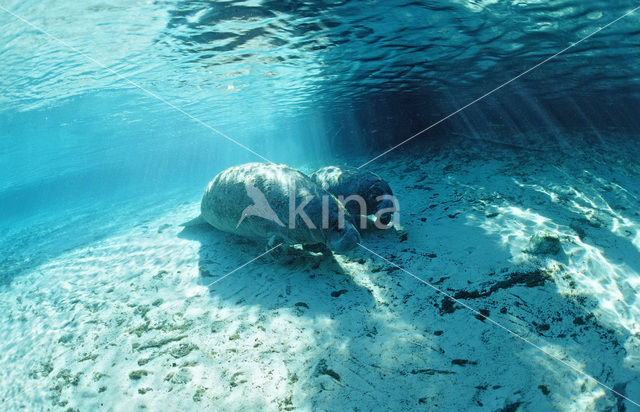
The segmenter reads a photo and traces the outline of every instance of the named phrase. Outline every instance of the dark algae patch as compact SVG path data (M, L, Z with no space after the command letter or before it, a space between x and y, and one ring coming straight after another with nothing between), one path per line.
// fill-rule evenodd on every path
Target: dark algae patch
M237 372L232 375L229 383L231 387L235 387L241 384L243 384L247 382L247 381L244 377L244 372Z
M447 297L444 297L441 303L440 309L440 313L441 315L445 314L449 314L455 312L455 303L451 298Z
M190 343L182 343L170 349L169 352L173 358L181 358L188 355L192 350L198 349L198 346Z
M485 319L490 316L490 311L486 309L480 309L478 314L475 316L476 318L477 319L484 322Z
M338 297L345 293L349 292L348 291L344 289L342 289L340 290L331 292L331 296L334 297Z
M466 291L462 290L457 292L452 296L456 299L474 299L487 297L496 292L503 289L508 289L515 286L535 287L539 286L543 286L546 281L551 281L551 277L541 270L537 270L530 272L517 272L511 273L507 279L495 283L485 290Z
M535 322L532 322L532 323L536 328L539 331L546 331L550 329L550 325L546 323L539 324Z
M129 373L129 378L132 380L138 380L142 378L144 376L146 376L150 373L146 370L135 370Z
M181 340L187 337L187 335L180 335L175 337L170 337L157 340L150 340L142 344L136 343L132 344L132 349L140 351L152 348L158 348L165 345L169 344L169 343Z
M477 362L473 361L470 361L466 359L454 359L450 362L454 365L462 366L466 366L467 364L472 365L477 365Z
M314 375L316 376L325 375L329 376L338 381L340 381L340 376L338 373L331 369L327 367L327 364L325 359L321 359L318 364Z
M503 408L499 409L498 412L516 412L521 404L521 402L515 402L507 405Z
M432 375L441 374L454 374L456 373L452 371L433 369L415 369L411 371L411 374L415 374L413 375L420 374Z

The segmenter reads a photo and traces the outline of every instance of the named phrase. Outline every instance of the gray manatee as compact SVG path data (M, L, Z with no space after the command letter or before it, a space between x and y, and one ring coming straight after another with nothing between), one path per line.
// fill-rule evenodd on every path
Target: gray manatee
M360 205L356 200L347 201L345 207L354 217L371 215L375 215L383 225L388 225L396 209L393 200L393 193L388 183L375 173L367 171L362 171L356 168L335 166L328 166L319 169L312 173L309 177L326 190L338 197L345 199L350 196L358 196L364 200L364 205Z
M201 201L201 218L219 230L257 240L267 240L272 247L278 240L287 244L301 244L311 249L319 247L342 253L354 248L360 241L359 233L353 224L352 218L335 196L323 189L304 174L286 165L267 163L248 163L229 168L219 173L207 186Z

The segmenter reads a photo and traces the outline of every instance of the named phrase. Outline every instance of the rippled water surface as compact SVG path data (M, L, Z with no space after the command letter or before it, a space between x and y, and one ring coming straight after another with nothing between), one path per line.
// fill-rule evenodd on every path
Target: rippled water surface
M229 136L279 160L283 143L298 156L309 152L300 146L312 147L314 152L327 154L327 140L332 151L362 145L382 147L404 139L629 12L636 4L632 1L591 1L454 1L402 2L398 1L310 2L251 1L243 2L165 1L3 2L0 59L0 101L4 139L2 186L15 187L31 176L50 176L58 172L69 173L75 168L54 153L76 148L88 164L128 160L120 151L135 152L134 148L170 144L158 135L169 133L181 140L222 138L175 109L183 110ZM529 128L552 130L562 124L576 127L637 125L635 106L640 91L639 16L634 13L500 90L474 108L468 119L451 119L435 131L499 128L502 135ZM216 150L240 150L222 142ZM25 138L29 144L29 156L22 158Z
M602 27L637 6L633 1L513 1L388 1L328 1L306 2L253 1L241 2L165 1L10 2L2 5L62 41L57 42L4 11L2 61L3 103L28 107L84 93L133 87L70 48L75 48L148 89L198 114L226 112L233 105L252 103L252 112L286 113L338 104L345 106L380 93L450 93L462 97L487 91ZM601 92L637 95L639 78L637 68L640 33L637 13L626 18L557 59L552 66L530 74L518 85L539 99L570 92L582 95Z

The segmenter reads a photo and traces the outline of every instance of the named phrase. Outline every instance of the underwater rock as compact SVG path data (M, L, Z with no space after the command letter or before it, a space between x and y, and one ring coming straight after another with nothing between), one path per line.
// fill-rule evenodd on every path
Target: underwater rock
M546 232L538 232L531 237L528 248L524 250L529 253L543 255L541 254L553 255L557 255L561 253L562 249L560 239L556 235Z

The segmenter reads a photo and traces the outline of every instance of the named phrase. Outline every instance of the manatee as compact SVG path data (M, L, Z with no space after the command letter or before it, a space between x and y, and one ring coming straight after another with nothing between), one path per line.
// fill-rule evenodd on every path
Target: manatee
M390 224L393 213L397 211L393 199L393 193L388 183L375 173L367 171L362 171L356 168L335 166L327 166L317 170L310 175L311 179L344 202L346 208L354 218L374 215L385 226ZM347 199L351 196L356 196L363 200L362 205L355 199Z
M360 240L359 234L353 223L353 219L336 197L322 188L304 174L286 165L256 162L231 167L219 173L206 187L201 202L201 216L193 221L202 220L219 230L259 241L267 241L270 248L280 241L288 245L299 244L310 250L330 250L343 253L357 246Z

